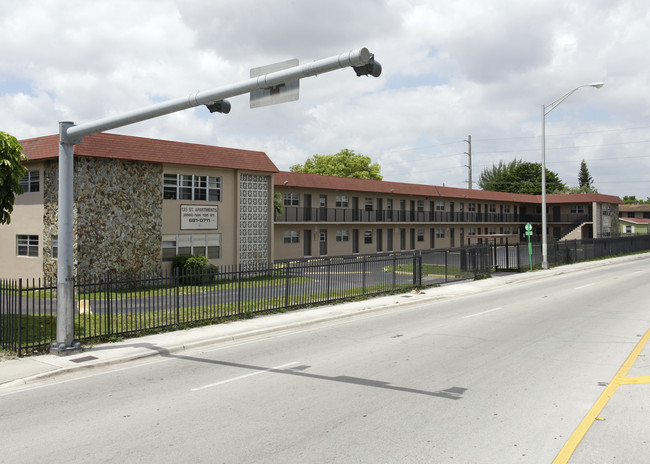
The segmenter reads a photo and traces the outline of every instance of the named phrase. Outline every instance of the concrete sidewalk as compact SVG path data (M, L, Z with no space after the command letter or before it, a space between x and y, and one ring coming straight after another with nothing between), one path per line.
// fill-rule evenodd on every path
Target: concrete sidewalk
M196 350L228 342L243 340L298 328L323 324L342 319L358 317L369 312L388 311L410 305L480 293L506 285L510 285L606 265L612 263L650 259L650 253L642 254L563 266L544 271L508 274L496 273L492 278L476 281L468 281L429 288L420 292L376 297L361 301L330 305L256 317L251 319L191 329L146 336L113 343L106 343L85 347L83 352L69 356L47 355L31 356L0 361L0 394L4 392L77 370L121 364L149 357Z

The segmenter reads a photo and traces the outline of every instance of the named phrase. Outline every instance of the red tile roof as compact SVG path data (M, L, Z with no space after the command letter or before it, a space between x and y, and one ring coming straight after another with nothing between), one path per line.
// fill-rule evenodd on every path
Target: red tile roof
M619 221L628 222L636 224L650 224L650 219L648 218L631 218L621 217L620 216Z
M531 195L489 191L477 189L468 189L440 186L360 179L289 172L282 171L275 174L274 183L276 187L293 187L332 190L364 192L382 194L409 195L489 201L526 203L541 204L541 195ZM619 197L599 194L568 194L566 195L547 195L547 203L588 203L595 202L617 204L623 203Z
M74 146L74 156L80 156L185 165L269 172L278 172L277 168L264 152L235 149L204 145L129 136L106 133L99 133L82 138L84 143ZM30 160L37 160L58 159L59 135L53 135L20 141L24 152Z
M650 204L624 204L619 206L619 212L650 212Z

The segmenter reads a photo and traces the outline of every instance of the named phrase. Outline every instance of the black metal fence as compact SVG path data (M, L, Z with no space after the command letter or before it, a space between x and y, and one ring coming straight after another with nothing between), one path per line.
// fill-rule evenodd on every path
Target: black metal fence
M579 240L573 240L548 243L547 248L547 258L550 266L563 265L583 261L650 250L650 235L633 235L635 236L613 237ZM535 242L531 244L532 254L529 253L528 243L521 242L513 244L491 244L491 251L490 256L492 268L498 270L510 270L519 271L537 267L542 264L542 247L541 242Z
M94 278L76 279L74 283L75 325L75 339L83 342L125 336L195 323L212 323L232 317L239 317L266 312L410 289L462 279L470 279L490 272L490 247L484 245L457 249L361 256L331 257L277 263L271 267L248 269L237 267L222 267L217 273L176 275L168 274L142 276L105 274ZM47 348L56 338L56 283L48 280L0 280L0 347L22 354Z
M108 274L74 281L75 339L84 342L139 334L196 323L214 323L229 318L287 309L428 286L489 274L492 269L521 271L530 268L528 243L501 245L487 244L461 248L400 253L307 259L275 263L272 267L249 269L238 267L221 267L217 273L176 275L168 274L141 276ZM19 355L47 348L56 338L56 283L51 280L0 280L0 346ZM610 256L650 250L650 235L548 243L548 259L551 266ZM533 243L532 266L537 268L542 262L541 243Z

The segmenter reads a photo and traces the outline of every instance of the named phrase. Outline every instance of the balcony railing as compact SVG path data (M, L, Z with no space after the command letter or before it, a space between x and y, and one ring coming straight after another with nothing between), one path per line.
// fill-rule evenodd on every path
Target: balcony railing
M285 207L282 215L275 214L275 221L279 223L288 222L293 223L297 222L326 223L388 223L392 222L403 223L536 223L541 223L541 214L525 214L482 212L417 211L395 210L371 210L340 208L319 208ZM593 219L590 214L551 214L547 216L549 223L562 223L589 222Z

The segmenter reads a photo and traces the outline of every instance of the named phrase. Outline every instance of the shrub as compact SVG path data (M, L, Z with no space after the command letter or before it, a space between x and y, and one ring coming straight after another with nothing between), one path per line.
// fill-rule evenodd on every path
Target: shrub
M207 257L200 255L177 255L172 262L172 270L173 274L179 276L181 284L200 284L212 282L214 280L218 270L216 266L208 264L209 261Z

